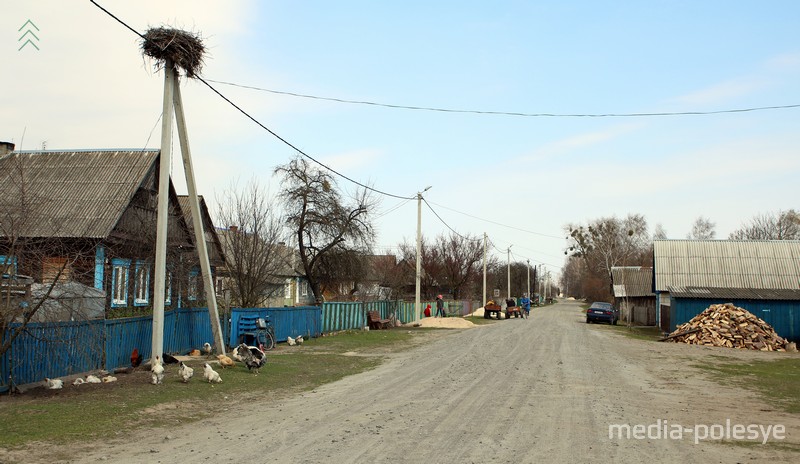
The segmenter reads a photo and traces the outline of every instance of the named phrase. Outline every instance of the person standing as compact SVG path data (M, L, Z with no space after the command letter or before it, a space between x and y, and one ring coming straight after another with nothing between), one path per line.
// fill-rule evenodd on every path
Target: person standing
M531 304L531 301L527 294L523 294L523 296L520 301L523 310L526 317L526 318L529 317Z
M438 318L441 313L441 317L445 317L444 307L444 303L442 295L440 294L441 295L437 295L436 302L436 318L437 316Z

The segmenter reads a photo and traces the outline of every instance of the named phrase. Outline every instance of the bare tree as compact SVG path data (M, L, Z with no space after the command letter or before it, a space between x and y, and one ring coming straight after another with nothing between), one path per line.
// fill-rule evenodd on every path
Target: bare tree
M584 259L587 273L583 281L584 293L598 296L603 294L605 300L611 300L611 268L615 266L639 264L645 257L650 243L646 219L641 214L629 214L625 219L619 219L615 217L595 219L586 226L580 225L567 225L570 245L566 253ZM594 285L601 283L605 290L591 288L587 285L590 281Z
M800 214L793 209L786 211L778 211L775 213L767 213L755 216L747 223L743 224L741 228L733 232L729 236L730 239L742 240L796 240L800 239Z
M334 179L329 173L312 166L302 158L296 158L289 163L276 168L276 173L283 175L283 189L280 195L284 201L286 210L286 221L296 235L301 265L317 302L323 302L322 284L325 277L323 271L323 260L331 253L341 253L347 251L369 253L376 235L369 216L377 204L364 189L357 191L347 204L343 198Z
M663 240L668 238L666 230L664 229L662 224L658 223L655 227L653 235L653 240Z
M433 247L433 258L438 264L440 284L449 290L454 299L460 299L465 293L470 294L471 287L475 282L475 277L480 276L483 254L483 239L476 236L462 235L452 232L450 234L438 236Z
M227 259L226 268L231 284L231 303L243 307L257 307L274 294L283 291L283 277L291 272L291 250L285 246L287 231L280 220L280 215L264 189L253 178L241 190L234 182L218 200L217 222L226 226L228 229L218 234Z
M687 239L702 240L710 240L715 238L716 233L715 228L716 224L709 219L702 216L699 216L693 224L691 232L687 235Z

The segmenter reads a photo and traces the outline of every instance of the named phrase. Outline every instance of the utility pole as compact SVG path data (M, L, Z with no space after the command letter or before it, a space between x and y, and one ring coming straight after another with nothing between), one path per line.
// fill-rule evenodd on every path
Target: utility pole
M418 206L417 223L416 257L415 302L415 315L414 320L418 324L421 310L421 242L422 238L421 227L421 212L422 194L431 188L431 186L427 186L422 192L417 193Z
M487 250L487 235L484 231L483 255L483 297L482 304L485 305L487 298L487 258L486 254Z
M507 252L508 256L507 275L507 290L508 294L507 298L509 299L511 298L510 283L510 263L511 265L510 256L510 249L512 245L510 247L509 245Z
M530 260L526 260L527 266L526 265L527 275L527 295L530 300Z

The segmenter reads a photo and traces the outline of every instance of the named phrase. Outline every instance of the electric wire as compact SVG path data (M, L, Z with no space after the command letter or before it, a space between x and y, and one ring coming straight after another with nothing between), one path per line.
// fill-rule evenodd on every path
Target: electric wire
M209 82L275 94L310 99L350 104L354 104L399 109L436 112L523 117L556 118L605 118L609 117L622 118L645 117L684 116L709 115L798 108L800 108L800 104L779 105L741 108L707 111L654 112L628 113L535 113L499 111L473 110L392 104L360 100L352 100L339 98L318 96L285 91L281 91L224 81L207 79Z
M474 241L482 241L482 238L478 239L469 238L461 234L454 229L445 221L439 215L431 206L423 196L422 200L435 216L450 230L455 234L461 238L465 240Z
M496 225L536 235L551 238L562 240L565 238L556 236L533 231L528 230L505 224L491 220L486 219L456 210L445 206L434 203L431 203L437 206L472 218Z
M303 151L270 129L232 101L219 91L207 81L198 75L193 77L205 85L216 94L253 122L304 157L324 168L330 172L359 186L373 192L386 196L401 199L413 199L413 197L397 195L376 189L353 179L337 171L321 162ZM95 0L89 0L92 3L125 27L133 32L145 41L149 40L145 36L113 14L95 2Z

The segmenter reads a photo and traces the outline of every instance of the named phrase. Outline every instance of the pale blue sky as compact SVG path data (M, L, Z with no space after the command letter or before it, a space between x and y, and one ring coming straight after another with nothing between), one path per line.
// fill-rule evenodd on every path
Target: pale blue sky
M400 105L503 112L575 114L706 111L800 104L800 1L626 1L518 2L412 1L145 1L99 0L101 4L140 31L162 23L201 32L209 49L204 78L281 91ZM397 195L411 196L428 185L435 186L425 195L448 224L461 233L487 234L500 249L512 245L517 258L561 266L565 241L563 225L604 216L642 213L653 227L660 222L671 238L683 238L700 214L716 222L719 239L756 214L798 207L800 164L800 108L719 115L621 118L523 117L415 111L305 99L215 84L217 88L271 129L301 149L351 177ZM5 71L0 77L0 139L22 143L22 149L38 148L46 140L48 148L143 147L158 146L159 126L150 136L160 112L162 77L139 55L137 38L86 0L0 0L5 25L0 33L0 49ZM245 180L254 175L276 192L271 170L292 158L293 151L233 110L201 84L188 81L183 88L200 190L210 200L235 179ZM415 237L416 204L411 202L377 219L381 247ZM19 28L29 18L37 24L40 50L18 49ZM422 218L426 235L433 236L447 229L426 209ZM470 218L448 208L544 235L531 234ZM386 211L402 201L386 198L380 208ZM180 167L175 164L176 183L182 188Z

